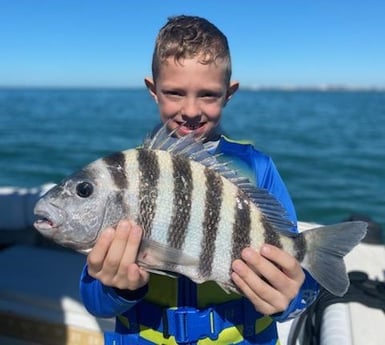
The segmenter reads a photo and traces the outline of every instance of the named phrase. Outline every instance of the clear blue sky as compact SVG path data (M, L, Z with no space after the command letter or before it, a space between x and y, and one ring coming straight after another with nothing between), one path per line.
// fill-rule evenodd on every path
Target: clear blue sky
M190 14L205 17L218 26L228 37L233 60L233 79L240 81L242 86L290 86L345 85L364 87L385 87L385 0L379 0L198 0L192 1L166 0L0 0L0 86L143 86L143 78L150 74L151 55L156 34L169 15Z

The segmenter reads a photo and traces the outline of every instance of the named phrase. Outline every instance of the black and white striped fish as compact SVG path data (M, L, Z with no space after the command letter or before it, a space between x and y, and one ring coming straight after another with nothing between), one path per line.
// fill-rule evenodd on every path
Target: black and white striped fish
M35 223L36 229L59 244L87 253L93 246L101 231L110 225L115 226L120 219L131 218L141 225L144 231L141 248L137 260L138 264L151 272L183 274L198 283L214 280L226 291L237 291L230 277L232 261L239 257L242 249L249 246L258 251L263 243L270 243L285 250L297 258L319 283L335 295L344 295L349 284L343 258L366 234L366 222L350 222L317 228L297 234L288 231L293 225L286 217L282 206L269 193L256 187L208 153L201 142L190 135L177 139L169 134L165 126L150 140L146 141L143 147L116 153L95 161L61 182L40 199L34 208L38 219Z

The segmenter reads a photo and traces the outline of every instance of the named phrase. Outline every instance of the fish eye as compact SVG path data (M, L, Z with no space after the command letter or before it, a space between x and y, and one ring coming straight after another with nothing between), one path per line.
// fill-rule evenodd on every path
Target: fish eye
M84 198L86 198L93 194L93 186L91 183L87 182L80 182L76 187L76 191L78 196Z

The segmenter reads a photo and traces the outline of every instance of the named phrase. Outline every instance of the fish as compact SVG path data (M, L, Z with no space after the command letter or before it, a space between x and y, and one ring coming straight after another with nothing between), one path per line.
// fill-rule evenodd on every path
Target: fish
M43 235L61 245L86 254L91 250L103 230L110 226L115 227L121 219L130 218L143 228L143 234L136 261L139 266L150 272L172 276L183 275L199 284L208 281L215 281L224 291L242 294L231 279L231 266L233 261L241 257L242 250L249 246L258 252L264 243L272 244L293 255L318 283L334 295L343 296L349 287L349 281L343 257L358 244L366 234L367 224L361 221L352 221L316 227L299 233L291 231L295 225L290 221L284 208L278 200L266 190L257 187L218 155L212 154L206 149L203 138L195 138L193 132L178 139L164 124L152 137L146 138L141 146L113 153L95 160L61 181L40 198L34 208L35 220L34 227Z

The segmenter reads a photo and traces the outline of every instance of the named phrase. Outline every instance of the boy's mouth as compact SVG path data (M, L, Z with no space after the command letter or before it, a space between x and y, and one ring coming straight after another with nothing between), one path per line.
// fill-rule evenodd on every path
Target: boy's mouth
M205 124L205 122L177 122L180 127L183 127L188 129L189 130L193 131L198 129L204 126Z

